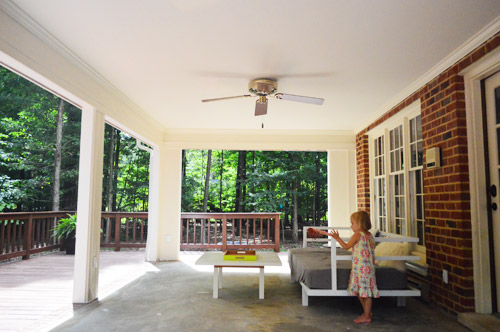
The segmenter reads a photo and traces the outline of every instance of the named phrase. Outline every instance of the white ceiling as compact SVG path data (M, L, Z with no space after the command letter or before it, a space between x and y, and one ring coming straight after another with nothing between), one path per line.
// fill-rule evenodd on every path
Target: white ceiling
M258 129L263 121L266 129L315 130L357 130L373 121L386 104L500 15L500 0L377 0L321 1L175 0L14 0L16 4L68 48L167 128L207 128ZM254 100L249 98L202 104L201 99L246 94L249 80L260 77L277 78L279 92L325 98L324 106L320 106L270 99L267 117L254 117Z

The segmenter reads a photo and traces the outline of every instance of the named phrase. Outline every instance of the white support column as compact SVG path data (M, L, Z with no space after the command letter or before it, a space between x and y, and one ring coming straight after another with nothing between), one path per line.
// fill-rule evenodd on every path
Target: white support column
M156 262L158 259L158 240L159 210L160 203L159 198L159 188L161 173L162 175L160 159L161 154L160 147L155 146L150 154L150 170L149 187L148 210L148 234L152 235L147 237L146 252L146 261L151 262Z
M82 112L79 167L79 178L77 212L76 245L74 271L74 280L73 303L89 303L97 298L99 265L100 236L102 188L104 131L104 117L102 113L92 108L84 108Z
M356 188L355 173L356 169L355 165L355 150L328 150L328 222L330 227L350 227L350 215L356 211Z
M178 260L180 249L180 222L181 200L182 153L180 148L168 148L163 145L160 152L160 157L158 189L158 259L163 261L166 260Z

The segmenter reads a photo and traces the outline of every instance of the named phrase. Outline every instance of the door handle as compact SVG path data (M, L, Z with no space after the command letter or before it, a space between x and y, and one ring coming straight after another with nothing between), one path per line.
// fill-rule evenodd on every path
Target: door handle
M498 210L497 209L497 204L496 203L492 203L491 205L491 209L494 211Z
M489 189L489 193L492 197L496 197L497 195L497 187L495 185L491 185Z

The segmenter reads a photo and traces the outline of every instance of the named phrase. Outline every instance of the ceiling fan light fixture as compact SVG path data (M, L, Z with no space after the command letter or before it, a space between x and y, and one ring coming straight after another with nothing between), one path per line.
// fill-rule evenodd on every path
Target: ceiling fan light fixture
M249 92L250 92L259 96L264 96L272 94L276 92L277 90L277 82L275 79L261 78L260 79L256 79L251 81L249 84Z

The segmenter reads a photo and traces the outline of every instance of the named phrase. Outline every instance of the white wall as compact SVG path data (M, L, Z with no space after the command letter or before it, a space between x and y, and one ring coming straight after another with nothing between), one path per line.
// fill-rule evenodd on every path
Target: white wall
M334 227L350 227L350 215L356 211L356 171L355 148L348 150L334 150L328 151L328 216L329 226Z

